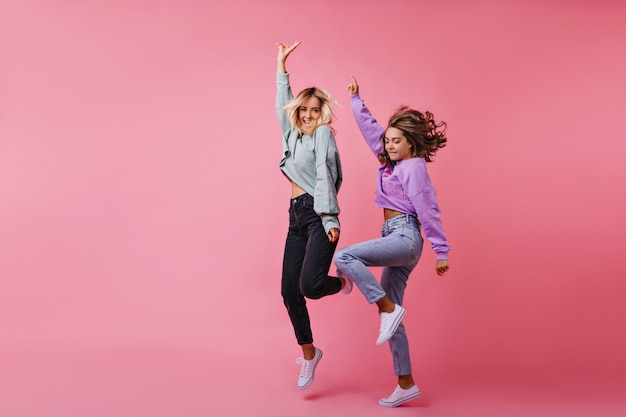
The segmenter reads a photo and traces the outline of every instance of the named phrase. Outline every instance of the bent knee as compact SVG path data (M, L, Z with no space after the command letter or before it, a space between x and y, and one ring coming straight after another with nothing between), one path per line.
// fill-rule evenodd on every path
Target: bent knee
M352 256L348 255L343 249L338 251L337 251L333 257L333 261L337 264L345 263Z
M353 259L353 256L352 256L344 250L339 250L341 251L336 252L333 258L334 263L338 266L343 265L347 263L352 259Z
M302 285L300 289L301 294L305 297L309 299L318 299L322 298L323 294L322 290L322 286L318 285Z

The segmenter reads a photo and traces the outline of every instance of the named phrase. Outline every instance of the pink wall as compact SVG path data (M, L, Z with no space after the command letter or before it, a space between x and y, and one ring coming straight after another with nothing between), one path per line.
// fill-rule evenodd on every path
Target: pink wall
M337 138L344 163L345 181L340 197L343 230L339 247L377 236L381 215L372 202L376 164L362 142L351 116L345 87L353 73L371 110L383 122L393 107L403 103L431 111L448 122L449 144L430 167L452 247L450 274L438 279L429 245L408 287L406 316L417 368L441 380L477 375L554 378L572 374L602 378L626 373L624 324L626 283L622 266L626 203L624 191L626 145L624 59L626 5L616 1L510 1L427 2L411 0L346 2L322 0L302 4L284 0L215 2L187 1L3 0L0 11L0 354L114 346L173 346L182 349L246 353L252 339L280 365L299 354L279 294L280 265L287 220L288 185L277 168L280 152L279 132L274 113L275 42L304 41L288 62L294 90L315 84L330 90L344 106L337 111ZM377 314L356 291L349 297L310 302L317 344L354 350L375 340ZM365 347L362 354L388 379L389 357ZM223 316L235 306L228 322Z

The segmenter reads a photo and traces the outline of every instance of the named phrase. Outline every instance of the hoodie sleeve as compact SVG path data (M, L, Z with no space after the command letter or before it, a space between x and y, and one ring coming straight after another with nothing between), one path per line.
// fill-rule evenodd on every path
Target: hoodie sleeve
M417 217L422 226L425 235L431 244L433 250L437 255L437 260L443 260L448 259L448 253L451 249L448 243L441 218L441 213L436 198L436 191L433 187L426 169L425 161L421 160L422 161L407 173L407 177L404 181L406 185L406 193L416 211Z
M327 234L332 228L340 228L338 217L340 211L337 196L342 180L341 166L335 140L331 130L329 126L323 125L316 129L315 136L315 162L316 176L314 192L314 210L321 217L324 228Z
M276 75L276 85L277 89L276 100L276 110L281 129L283 136L291 129L291 123L282 108L294 98L289 83L289 74L277 72Z
M365 105L363 99L357 94L351 95L351 105L354 118L363 137L376 157L382 152L383 148L381 139L385 131L383 127L378 124L376 120Z

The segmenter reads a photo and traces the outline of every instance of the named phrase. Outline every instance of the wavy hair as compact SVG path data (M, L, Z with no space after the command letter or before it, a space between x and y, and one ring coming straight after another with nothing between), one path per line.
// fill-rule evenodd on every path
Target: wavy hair
M412 146L413 157L419 157L423 158L428 162L432 162L432 158L439 149L445 147L447 140L445 132L447 127L446 123L442 121L438 123L435 121L432 113L427 111L423 113L406 106L400 106L391 116L388 123L388 128L393 127L402 131L404 135ZM383 150L378 156L380 162L389 166L394 166L397 162L391 160L386 150L383 145ZM385 131L380 138L384 146Z
M332 106L334 105L338 105L337 101L325 90L315 87L310 87L303 90L287 104L283 108L283 110L290 121L292 126L297 129L300 134L304 133L301 128L299 113L300 108L305 100L312 96L316 97L320 103L320 118L316 120L314 130L321 125L328 125L333 130L330 125L335 119L335 117Z

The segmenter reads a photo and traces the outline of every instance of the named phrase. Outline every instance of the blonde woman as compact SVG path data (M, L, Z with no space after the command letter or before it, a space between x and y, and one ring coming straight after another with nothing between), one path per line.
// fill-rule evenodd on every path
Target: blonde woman
M283 151L280 169L291 184L291 198L289 210L289 226L284 253L281 287L281 294L303 355L297 362L302 364L297 386L304 390L312 383L316 367L323 355L322 350L314 346L309 316L305 298L317 299L340 292L349 293L353 286L340 278L327 276L340 235L339 210L337 196L342 180L341 164L333 130L330 125L333 119L332 105L337 103L328 93L316 87L305 88L293 98L285 65L288 56L300 45L299 40L289 47L279 42L277 60L277 87L276 108L282 132Z

